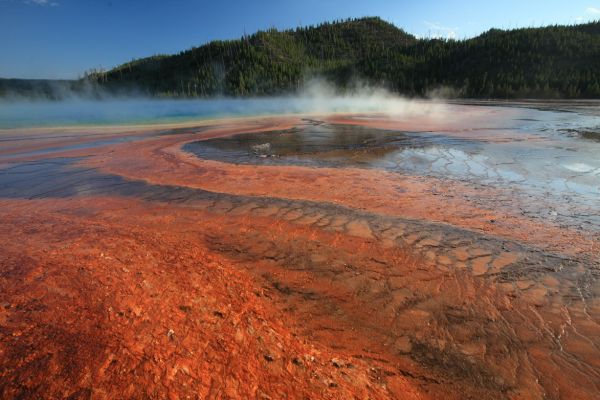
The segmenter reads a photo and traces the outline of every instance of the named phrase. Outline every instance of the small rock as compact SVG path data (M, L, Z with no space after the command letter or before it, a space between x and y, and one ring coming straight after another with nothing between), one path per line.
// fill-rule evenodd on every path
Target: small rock
M266 354L265 356L264 354L264 359L269 362L270 362L274 361L274 357L272 355L268 354Z
M305 361L312 362L316 361L315 360L315 357L311 355L308 355L308 354L304 356Z
M330 379L325 379L324 383L331 388L337 387L338 385L337 383Z
M293 357L292 363L298 366L302 366L303 365L303 361L300 358L296 357L294 359Z
M339 359L335 358L334 357L331 361L331 362L335 368L341 368L345 366L345 362Z
M171 329L169 329L167 333L168 338L172 340L173 340L175 332Z

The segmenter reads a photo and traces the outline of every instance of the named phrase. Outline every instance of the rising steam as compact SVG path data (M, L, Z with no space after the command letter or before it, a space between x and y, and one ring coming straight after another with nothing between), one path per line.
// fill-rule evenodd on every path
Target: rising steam
M176 122L210 118L261 115L288 114L368 113L380 113L395 117L416 117L441 118L447 116L447 105L437 99L419 100L402 98L383 89L356 82L342 92L324 79L311 79L294 95L279 97L250 98L182 99L160 99L141 97L136 93L126 97L111 97L105 94L101 96L83 96L79 93L61 93L61 101L52 101L37 99L27 99L7 96L0 100L0 128L61 125Z

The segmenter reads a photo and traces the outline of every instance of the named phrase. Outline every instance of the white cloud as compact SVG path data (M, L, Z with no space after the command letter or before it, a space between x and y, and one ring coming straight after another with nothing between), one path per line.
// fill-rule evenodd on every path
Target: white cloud
M458 36L457 31L460 29L455 27L453 28L444 26L438 23L434 22L424 21L424 23L429 29L429 37L433 38L437 38L456 39Z
M582 15L576 17L575 20L577 23L581 23L593 21L598 20L600 17L600 8L596 7L592 7L590 6L585 9Z
M55 2L48 0L25 0L24 2L27 4L31 4L41 6L58 6L59 4Z

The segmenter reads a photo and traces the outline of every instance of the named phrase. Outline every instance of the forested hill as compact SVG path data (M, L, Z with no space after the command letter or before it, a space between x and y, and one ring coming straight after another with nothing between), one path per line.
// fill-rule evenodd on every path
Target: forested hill
M418 42L415 37L378 18L365 18L285 31L267 30L237 40L227 41L216 41L183 52L173 56L155 56L124 64L104 74L96 74L95 78L109 87L120 88L128 84L133 88L142 88L156 94L170 95L201 96L224 94L238 96L286 93L294 90L307 78L316 75L333 79L336 83L343 84L362 74L359 68L378 68L368 60L379 60L384 56L386 62L391 62L401 56L406 48Z
M170 56L155 56L126 63L109 71L91 73L84 79L112 92L127 92L131 90L141 93L160 96L187 97L222 95L231 96L274 95L296 91L308 79L317 76L325 78L343 88L358 80L410 96L422 96L442 87L452 88L457 96L475 98L600 98L600 22L577 25L519 29L506 31L493 29L475 38L464 40L419 39L375 16L283 31L272 30L262 31L238 40L216 41Z

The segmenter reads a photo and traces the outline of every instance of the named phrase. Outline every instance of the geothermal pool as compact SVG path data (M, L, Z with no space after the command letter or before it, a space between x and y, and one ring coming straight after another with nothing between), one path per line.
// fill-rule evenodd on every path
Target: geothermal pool
M172 125L11 128L0 131L0 355L1 396L101 396L328 398L597 398L600 393L600 112L596 103L422 104L396 113L361 112L251 117L180 122Z
M597 116L523 109L515 116L501 123L491 120L489 128L485 125L449 131L407 131L376 129L351 123L367 121L377 123L377 118L354 117L346 124L331 124L306 119L300 125L288 130L235 135L193 142L184 146L183 150L191 152L202 158L237 164L251 164L264 166L293 165L309 167L362 168L378 169L413 175L459 181L476 187L501 189L510 194L511 199L502 199L503 206L514 209L520 208L529 216L544 219L551 219L560 224L600 230L600 156L600 120Z

